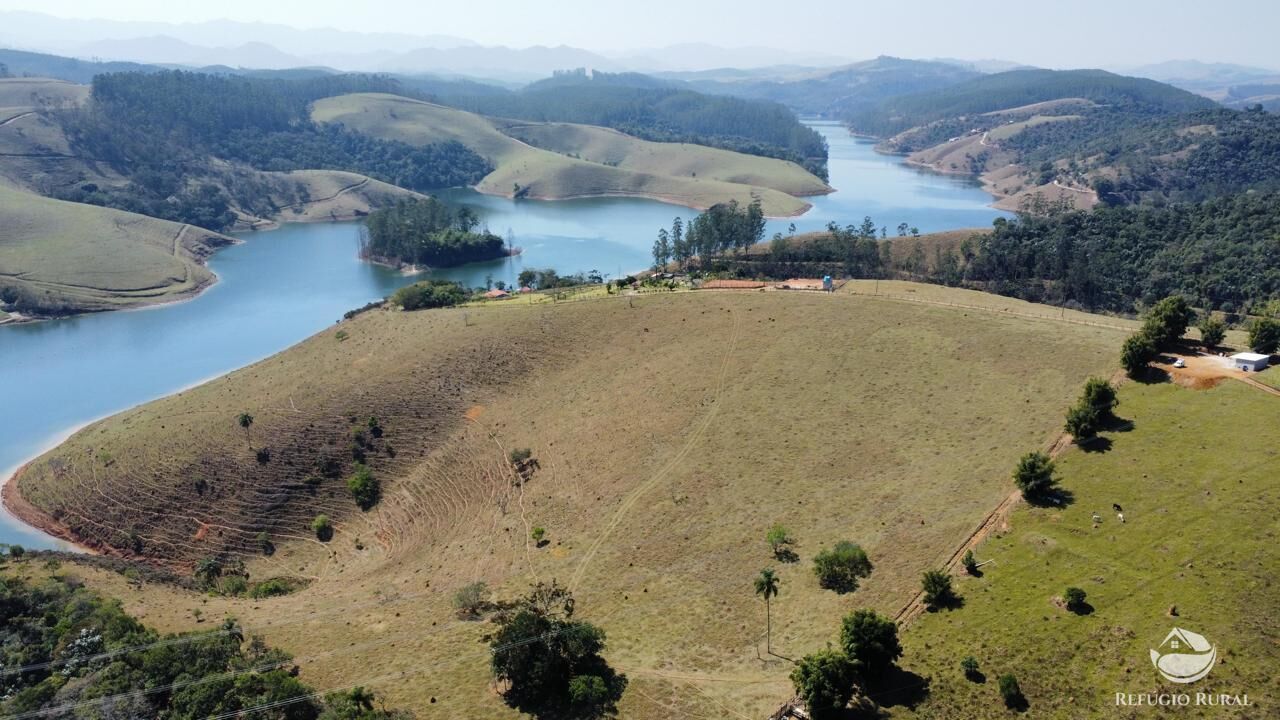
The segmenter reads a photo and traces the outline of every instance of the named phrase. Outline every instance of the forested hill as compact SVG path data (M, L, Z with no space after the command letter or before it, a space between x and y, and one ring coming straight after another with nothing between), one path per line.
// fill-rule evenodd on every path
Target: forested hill
M943 89L906 95L886 100L873 108L849 114L844 118L855 131L881 137L889 137L910 129L940 121L1064 99L1082 99L1132 117L1152 117L1190 112L1216 107L1211 100L1152 80L1122 76L1099 70L1058 70L1024 69L978 77Z
M799 113L841 118L869 109L890 98L949 87L982 76L979 72L949 63L885 57L880 57L830 71L814 72L806 76L769 79L717 80L692 77L686 80L686 86L702 92L779 102Z
M482 94L444 88L435 96L440 103L484 115L534 121L570 122L610 127L643 139L667 142L686 142L793 161L826 180L827 147L820 134L802 124L786 107L773 102L702 94L643 75L576 72L563 73L515 92L495 93L487 88Z
M87 186L60 188L57 194L64 199L97 204L221 230L233 223L232 205L257 213L254 189L226 175L228 171L218 160L232 160L258 170L281 171L308 169L352 171L414 191L473 184L493 169L486 162L460 143L450 142L419 147L370 137L331 126L322 126L310 121L308 107L313 100L354 91L406 93L398 81L384 76L326 75L288 79L253 78L174 71L99 74L94 78L90 103L83 107L52 111L78 154L109 165L131 181L126 187ZM186 192L195 183L202 184L199 193Z

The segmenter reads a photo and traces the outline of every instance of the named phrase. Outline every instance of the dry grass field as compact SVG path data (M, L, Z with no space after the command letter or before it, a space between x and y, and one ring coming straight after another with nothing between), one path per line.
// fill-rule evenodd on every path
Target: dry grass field
M857 294L693 292L551 304L512 303L438 311L365 313L270 359L187 391L91 425L33 464L17 482L24 497L80 536L120 552L185 566L204 556L242 557L255 578L298 575L313 582L294 595L260 601L207 597L85 569L75 571L161 629L185 629L229 615L299 656L304 679L322 688L365 682L422 717L511 718L488 681L487 623L456 620L450 607L451 594L471 581L486 580L500 597L513 597L535 580L557 579L575 589L580 615L609 632L608 659L631 677L620 715L629 718L764 716L790 695L788 662L757 659L765 609L751 591L751 579L762 567L775 566L783 581L773 612L775 651L794 658L834 639L840 616L858 606L893 614L913 597L921 570L939 565L1009 491L1008 471L1018 456L1055 440L1064 409L1089 374L1110 374L1124 329ZM865 546L876 569L855 594L841 596L819 588L810 568L814 552L847 538ZM366 462L383 484L383 500L368 513L356 510L340 479L351 471L351 441L370 416L376 416L383 436L365 439ZM778 563L770 554L763 535L772 522L786 523L798 540L799 563ZM517 483L506 453L529 447L540 466L530 480ZM318 511L334 517L337 533L328 544L315 540L306 525ZM546 527L548 544L539 548L528 539L532 526ZM264 557L255 538L265 530L278 549ZM248 434L235 423L241 411L256 417ZM342 469L326 475L327 457Z
M320 100L313 106L313 118L320 122L335 122L370 135L417 144L457 140L488 160L496 169L477 186L482 193L511 196L518 185L528 198L549 200L601 196L627 196L648 197L699 209L734 198L744 204L759 196L767 215L786 216L801 214L810 205L785 191L798 187L793 166L764 158L699 151L693 164L707 169L700 176L684 176L685 164L669 154L661 154L662 162L643 161L645 144L623 135L612 138L625 155L632 156L645 170L603 164L536 147L501 132L498 121L459 110L387 94L354 94ZM716 179L722 176L771 180L767 183L753 184ZM821 182L815 178L801 187L808 193L820 191ZM721 168L726 156L738 156ZM600 141L599 133L591 133L597 145ZM555 144L561 148L563 136Z
M232 242L230 238L197 228L115 210L50 199L0 185L0 285L24 298L19 304L37 312L97 311L153 304L189 297L215 280L201 262L216 247Z

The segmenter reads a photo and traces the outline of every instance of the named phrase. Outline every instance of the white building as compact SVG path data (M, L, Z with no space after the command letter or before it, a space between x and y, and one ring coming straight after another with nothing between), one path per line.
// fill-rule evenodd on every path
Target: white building
M1236 369L1246 371L1252 371L1257 372L1265 369L1269 366L1270 359L1269 355L1247 352L1243 352L1231 356L1232 366Z

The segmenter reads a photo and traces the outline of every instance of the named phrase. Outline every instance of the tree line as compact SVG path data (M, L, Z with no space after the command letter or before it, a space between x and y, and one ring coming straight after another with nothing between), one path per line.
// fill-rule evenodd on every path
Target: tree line
M504 240L486 229L477 229L480 221L469 208L454 208L433 198L401 200L393 206L375 211L367 217L361 233L361 253L363 257L385 261L435 267L449 267L471 262L494 259L509 253Z

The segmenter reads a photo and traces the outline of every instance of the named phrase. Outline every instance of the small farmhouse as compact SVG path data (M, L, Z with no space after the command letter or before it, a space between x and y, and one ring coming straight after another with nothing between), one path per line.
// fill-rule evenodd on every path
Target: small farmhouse
M1270 356L1268 355L1249 352L1243 352L1231 356L1232 366L1236 369L1246 371L1252 371L1257 372L1267 368L1270 361Z

